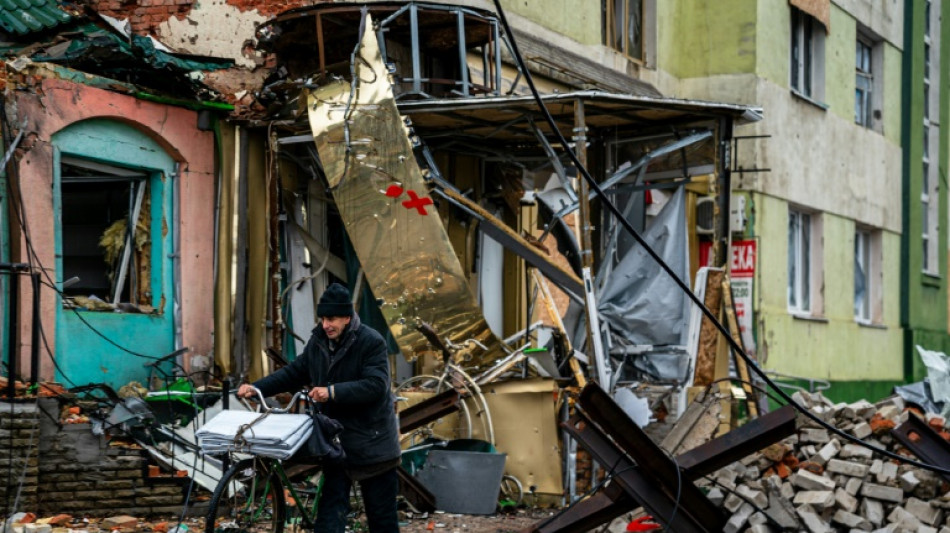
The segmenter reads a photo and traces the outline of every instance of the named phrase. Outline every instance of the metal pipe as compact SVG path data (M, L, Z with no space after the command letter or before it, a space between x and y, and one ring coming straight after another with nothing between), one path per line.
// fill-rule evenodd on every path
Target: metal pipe
M413 93L417 94L421 93L421 66L419 44L418 9L416 4L410 4L409 8L410 12L411 44L413 79L412 81Z
M466 40L465 29L465 14L461 11L456 12L458 37L459 65L462 91L465 96L470 96L470 86L467 62Z
M501 66L502 68L501 57L499 27L497 21L493 21L492 25L493 29L493 40L492 47L495 63L495 67L494 78L495 80L494 95L500 95L502 90L501 85L502 81Z
M171 177L172 197L172 218L173 222L172 237L172 251L174 283L173 292L173 317L174 339L174 349L178 350L184 347L183 340L182 307L181 248L180 238L181 228L181 192L180 188L182 167L181 163L176 162L174 171ZM183 368L184 354L180 354L176 359L177 368Z
M32 320L31 343L31 367L30 384L38 384L40 359L39 354L39 342L40 306L41 293L40 274L36 271L31 271L32 299Z
M16 316L19 304L18 299L19 285L18 276L14 270L7 275L9 291L9 303L10 301L9 316L8 356L7 369L8 382L7 385L7 395L11 402L15 397L15 377L17 373L17 348L16 341L18 337L17 324Z

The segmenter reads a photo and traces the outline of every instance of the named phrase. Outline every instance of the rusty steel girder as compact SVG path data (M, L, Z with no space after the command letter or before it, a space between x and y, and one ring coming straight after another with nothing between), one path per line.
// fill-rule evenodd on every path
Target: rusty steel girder
M796 414L792 406L786 406L753 420L739 428L672 459L648 437L604 391L595 385L588 385L581 393L578 413L565 424L565 428L603 466L608 469L611 480L589 497L569 507L551 518L525 529L522 533L578 533L590 530L640 506L645 508L671 531L721 531L726 518L691 482L696 479L794 433Z

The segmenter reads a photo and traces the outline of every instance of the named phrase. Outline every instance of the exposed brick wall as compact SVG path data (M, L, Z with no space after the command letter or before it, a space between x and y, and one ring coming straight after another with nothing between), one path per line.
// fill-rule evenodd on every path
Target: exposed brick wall
M94 0L90 3L95 11L122 20L129 19L133 32L140 34L154 34L159 25L172 17L184 18L193 8L195 0L140 0L136 2L115 0ZM271 17L293 8L321 3L321 0L227 0L226 3L235 7L242 11L256 11L265 16Z
M47 514L67 513L100 516L119 514L145 515L180 511L185 495L185 478L149 477L147 452L124 446L110 446L104 436L93 435L91 424L58 425L59 406L55 399L41 399L39 409L35 403L13 404L13 416L9 403L0 402L0 437L6 429L15 432L12 450L4 442L0 447L1 466L0 491L15 491L22 471L22 457L27 456L28 465L18 509ZM7 487L7 463L11 451L20 468L15 466L12 487ZM6 492L0 492L0 497L5 498Z
M36 505L37 499L40 431L39 412L35 403L18 403L0 402L0 508L4 509L3 514L8 514L17 502L19 508L31 508Z

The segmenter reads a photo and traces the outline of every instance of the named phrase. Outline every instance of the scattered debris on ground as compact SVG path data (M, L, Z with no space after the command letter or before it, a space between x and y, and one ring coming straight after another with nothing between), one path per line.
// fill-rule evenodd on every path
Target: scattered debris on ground
M798 433L726 467L697 483L708 490L707 496L730 516L725 530L762 532L792 530L823 531L844 530L877 531L950 532L950 484L936 474L889 458L838 436L808 418L800 416ZM797 392L793 398L824 421L874 446L918 460L890 431L912 417L919 417L944 440L950 439L945 418L906 405L902 398L895 396L873 404L867 401L834 404L819 393L812 394Z

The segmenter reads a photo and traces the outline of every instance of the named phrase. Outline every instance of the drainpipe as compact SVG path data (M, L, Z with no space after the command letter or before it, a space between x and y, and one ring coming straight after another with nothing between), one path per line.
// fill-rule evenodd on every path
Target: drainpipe
M172 234L173 240L171 257L173 261L173 276L174 281L173 294L174 347L175 351L183 348L181 308L181 264L180 241L180 195L181 163L176 162L174 171L171 176L172 198ZM177 356L177 362L178 368L184 368L184 353Z
M0 218L0 264L10 261L10 201L11 197L8 193L7 180L5 176L0 175L0 210L3 214ZM7 340L12 338L13 332L12 326L8 329L4 324L11 323L9 319L13 306L9 299L12 294L10 287L13 285L10 280L10 275L0 274L0 356L6 355L4 348L7 344ZM10 342L10 350L14 349Z

